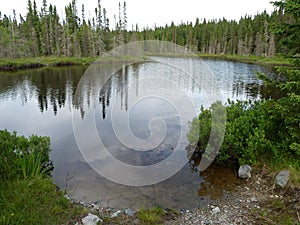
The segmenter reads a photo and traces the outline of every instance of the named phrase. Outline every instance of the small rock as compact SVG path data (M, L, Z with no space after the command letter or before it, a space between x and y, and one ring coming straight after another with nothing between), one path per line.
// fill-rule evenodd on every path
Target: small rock
M115 218L116 217L120 214L123 213L119 210L117 211L111 215L111 218Z
M70 200L70 197L68 195L64 195L64 199L65 198L68 200Z
M212 209L212 213L215 215L221 212L220 208L218 207L214 207L216 208Z
M254 197L253 196L250 200L252 201L250 202L256 202L258 200Z
M244 179L248 179L251 178L251 173L250 173L252 169L250 165L243 165L242 167L241 165L238 171L238 174L240 178Z
M133 212L135 211L131 209L129 208L124 211L127 216L133 216L135 212Z
M89 212L88 216L87 216L84 218L82 220L83 225L97 225L98 222L102 222L100 223L104 222L97 216L90 213Z
M276 175L275 179L275 183L281 187L284 188L288 182L289 180L289 172L288 170L284 170L280 172Z

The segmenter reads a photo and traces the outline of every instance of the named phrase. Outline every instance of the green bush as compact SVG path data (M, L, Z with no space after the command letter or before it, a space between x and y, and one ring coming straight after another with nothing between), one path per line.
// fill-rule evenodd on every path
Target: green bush
M289 163L299 166L299 145L296 141L297 137L294 138L291 134L289 125L287 126L288 122L291 118L282 118L283 111L278 111L276 107L283 99L278 101L272 100L248 101L239 101L235 102L228 100L226 107L226 130L223 142L219 152L216 158L216 162L220 164L226 164L236 162L240 164L251 164L256 163L258 159L263 160L272 160L278 162L285 161L289 158ZM221 103L215 103L208 109L201 108L200 116L192 121L188 138L192 146L196 149L194 152L202 154L211 148L206 146L211 135L212 117L212 111L215 106Z
M24 178L32 176L43 175L50 171L52 168L51 164L49 160L50 144L50 137L41 137L33 135L26 139L24 136L17 136L16 132L11 133L6 130L0 130L0 178L1 180L8 179L8 180L20 178Z
M48 137L41 137L33 135L28 138L21 136L17 136L16 132L11 133L6 130L0 131L0 220L0 224L70 224L75 224L77 216L81 217L83 212L81 208L73 205L64 197L64 193L56 190L56 186L48 176L53 167L49 164L50 140Z

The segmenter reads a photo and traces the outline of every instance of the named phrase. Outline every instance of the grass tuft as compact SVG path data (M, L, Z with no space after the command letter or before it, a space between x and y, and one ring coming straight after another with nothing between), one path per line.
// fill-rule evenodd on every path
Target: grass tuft
M145 224L149 225L152 224L154 225L159 224L163 224L163 222L162 218L165 214L165 210L158 206L155 207L151 209L140 209L139 214L139 220L143 223L141 224Z

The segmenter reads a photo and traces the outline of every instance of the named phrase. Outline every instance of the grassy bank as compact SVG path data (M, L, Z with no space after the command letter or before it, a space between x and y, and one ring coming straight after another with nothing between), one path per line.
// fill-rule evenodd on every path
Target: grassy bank
M119 57L113 57L109 56L107 57L95 58L91 57L87 58L77 58L55 57L41 57L33 58L11 59L0 59L0 71L15 71L27 69L32 69L50 67L72 66L83 65L89 65L93 63L97 60L99 60L99 62L103 62L108 63L119 61L138 61L146 59L147 58L140 58L127 56Z
M64 57L55 57L50 56L50 57L25 58L19 59L0 59L0 71L14 71L26 69L32 69L46 67L73 66L74 65L89 65L97 60L99 58L88 57L76 58L72 57L68 58ZM150 56L173 57L197 57L209 59L226 60L230 61L261 65L266 66L292 66L291 60L289 58L279 57L272 58L252 56L230 55L220 55L200 54L196 55L164 54L158 55L152 55ZM112 62L116 60L141 60L141 58L127 57L126 56L120 58L108 57L100 58L104 62Z
M55 186L49 178L35 176L25 179L16 179L12 181L1 182L0 186L1 190L0 206L1 212L0 224L68 224L68 222L76 221L76 218L80 218L83 213L83 209L78 206L72 204L64 197L62 192L56 190Z
M73 205L64 197L64 193L56 190L56 187L50 178L50 174L52 167L49 162L50 140L48 137L43 137L33 136L26 138L23 136L19 136L15 133L10 133L6 130L0 131L0 220L0 224L66 224L71 221L75 221L77 217L80 217L83 211L80 207Z
M53 168L49 162L50 140L48 137L30 136L28 139L23 136L18 136L15 132L11 133L6 130L0 130L0 224L6 225L17 224L75 224L82 221L80 220L86 216L91 209L85 208L81 205L73 203L64 196L64 192L58 190L51 179L50 174ZM155 207L152 209L142 209L130 217L122 213L117 217L111 218L112 211L92 211L103 220L103 224L132 224L134 220L139 224L162 224L165 219L176 217L177 212L173 210L165 210L159 207Z
M197 55L201 58L211 59L224 60L236 62L240 62L265 66L292 66L292 64L289 58L281 57L276 57L272 58L264 57L253 56L249 55L250 56L236 55L223 55L205 54L199 54Z
M14 71L24 69L31 69L45 67L69 66L74 65L88 65L92 63L97 59L93 58L79 58L49 57L38 57L37 58L33 58L11 59L0 59L0 71Z

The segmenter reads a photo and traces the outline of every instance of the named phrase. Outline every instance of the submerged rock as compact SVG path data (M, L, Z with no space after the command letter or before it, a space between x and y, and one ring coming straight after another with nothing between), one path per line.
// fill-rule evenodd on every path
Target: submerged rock
M242 167L241 165L238 171L238 174L239 178L246 179L252 178L251 177L251 171L252 169L250 165L243 165Z
M86 217L82 219L82 223L85 225L97 225L98 222L102 222L100 223L104 222L97 216L90 213L89 213L87 217L86 215Z
M280 172L276 175L275 179L275 183L281 187L284 188L288 182L289 180L289 172L288 170L284 170Z

